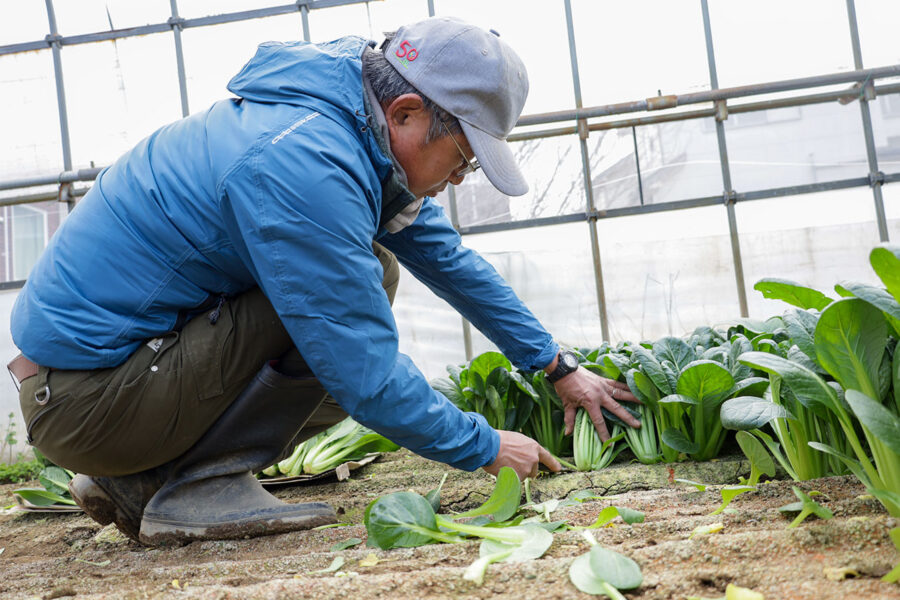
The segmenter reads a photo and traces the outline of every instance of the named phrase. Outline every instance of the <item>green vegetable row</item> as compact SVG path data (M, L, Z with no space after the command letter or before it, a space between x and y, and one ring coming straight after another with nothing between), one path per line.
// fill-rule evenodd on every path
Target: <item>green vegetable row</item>
M784 280L764 279L753 286L766 297L781 300L793 306L782 315L763 321L738 318L727 330L701 326L686 338L665 337L655 342L604 344L597 348L575 349L584 367L608 378L625 382L643 405L624 407L637 413L643 424L639 430L624 426L611 415L613 439L603 446L582 414L572 437L564 436L563 406L543 373L518 373L500 353L484 353L463 367L448 367L449 377L436 380L431 384L464 410L480 412L493 427L518 430L534 438L556 456L574 455L577 468L585 470L604 467L619 453L616 444L624 443L641 463L716 458L730 430L750 432L737 439L745 453L771 454L789 476L798 481L833 475L854 474L894 517L900 517L900 351L900 246L881 245L872 250L869 261L882 286L844 280L834 287L835 296ZM900 539L900 530L893 531L892 538ZM892 577L900 578L900 565Z

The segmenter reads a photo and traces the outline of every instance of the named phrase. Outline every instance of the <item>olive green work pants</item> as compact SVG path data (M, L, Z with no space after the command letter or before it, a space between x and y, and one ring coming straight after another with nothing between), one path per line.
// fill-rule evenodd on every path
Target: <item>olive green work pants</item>
M40 366L38 374L21 382L20 403L30 443L57 464L79 473L98 476L116 476L140 472L173 460L191 448L269 360L279 359L295 347L270 302L257 287L224 302L214 325L205 313L192 318L180 331L172 331L141 345L123 364L113 368L90 370L58 370ZM329 396L304 426L294 443L312 436L347 417L345 411ZM372 249L384 268L383 288L392 304L399 280L398 262L393 254L375 242ZM319 401L322 392L312 390L310 401Z

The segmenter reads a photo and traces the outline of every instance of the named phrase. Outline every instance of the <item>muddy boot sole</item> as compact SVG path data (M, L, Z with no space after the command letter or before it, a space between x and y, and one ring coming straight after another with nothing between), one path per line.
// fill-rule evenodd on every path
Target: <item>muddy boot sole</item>
M70 493L77 504L90 518L104 526L114 523L121 532L134 541L140 542L140 515L131 515L114 501L112 497L92 478L85 475L79 474L69 482L68 486Z
M304 530L337 522L337 515L327 503L314 502L294 504L260 510L251 516L230 520L225 516L212 519L195 518L187 519L162 518L145 515L141 522L139 539L141 543L153 546L179 546L195 541L207 540L240 539Z

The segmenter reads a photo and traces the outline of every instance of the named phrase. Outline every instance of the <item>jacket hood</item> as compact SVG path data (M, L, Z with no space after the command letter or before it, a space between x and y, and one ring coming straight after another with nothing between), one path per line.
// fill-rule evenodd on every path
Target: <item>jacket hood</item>
M305 105L311 97L327 102L343 109L350 108L363 114L361 55L365 48L374 43L357 36L350 36L322 44L313 44L305 42L267 42L259 45L256 54L228 84L227 89L241 98L257 102ZM335 82L357 82L358 85L335 85Z

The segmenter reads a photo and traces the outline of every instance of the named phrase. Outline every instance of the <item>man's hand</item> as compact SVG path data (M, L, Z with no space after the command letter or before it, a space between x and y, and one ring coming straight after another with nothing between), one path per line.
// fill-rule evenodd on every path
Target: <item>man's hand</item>
M495 476L499 473L500 468L506 466L513 468L517 473L520 479L537 476L540 462L544 464L552 471L557 472L562 468L559 462L544 448L534 440L520 433L510 431L500 430L500 446L495 462L482 468L487 472Z
M573 433L577 408L581 407L585 409L592 421L602 442L608 440L610 436L600 407L603 407L620 418L625 423L638 429L641 425L640 421L631 416L617 401L640 402L631 392L627 384L602 377L593 373L580 366L577 370L565 376L555 383L555 389L562 401L564 408L565 431L567 435Z

